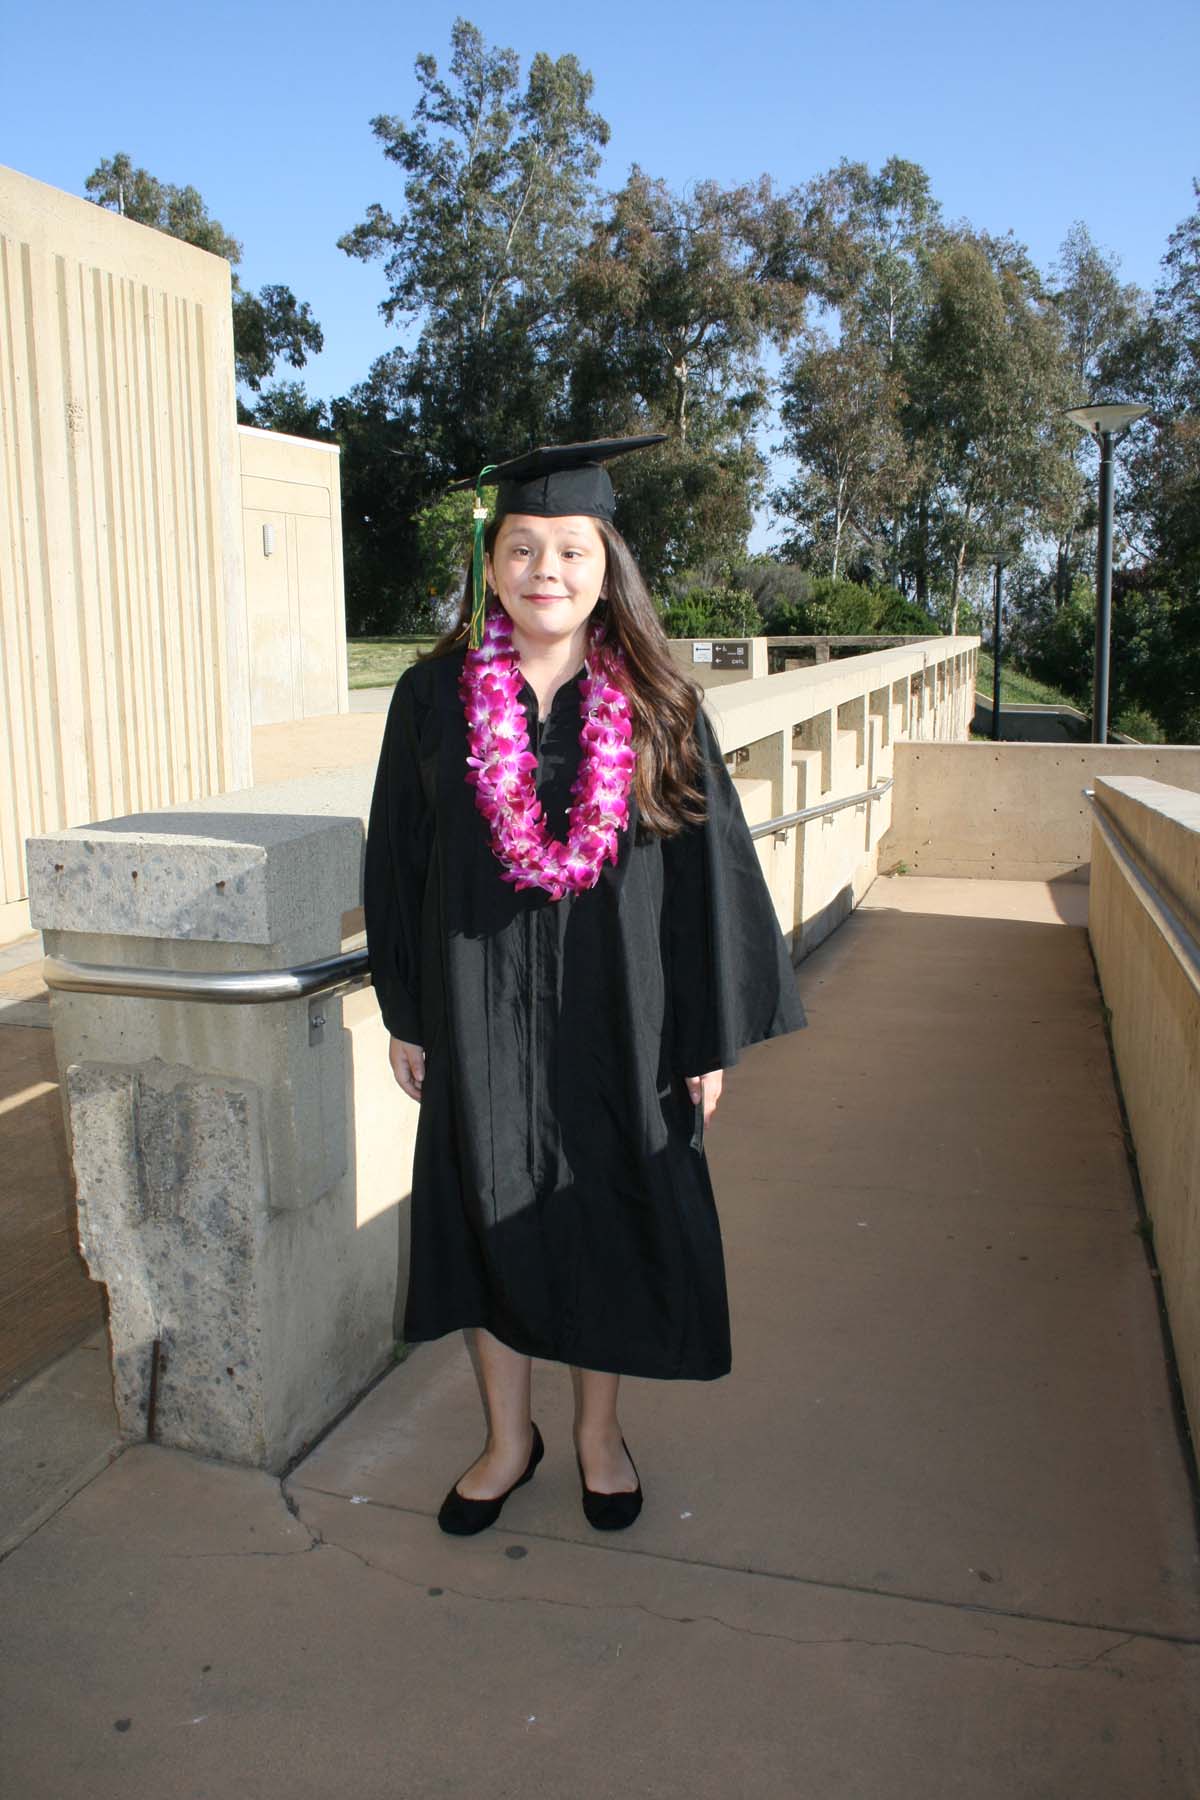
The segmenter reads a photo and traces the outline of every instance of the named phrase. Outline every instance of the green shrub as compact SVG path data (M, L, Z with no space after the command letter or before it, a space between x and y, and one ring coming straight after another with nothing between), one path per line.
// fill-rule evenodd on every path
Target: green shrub
M741 637L759 635L763 628L763 621L753 598L747 591L726 586L692 588L674 599L664 616L664 627L670 637Z
M1128 736L1141 743L1162 743L1166 741L1162 728L1149 712L1139 706L1129 706L1122 710L1112 723L1112 730Z
M804 593L776 601L767 615L766 628L770 635L814 635L933 634L939 629L934 619L891 587L872 587L827 576L807 577Z
M702 638L708 635L707 622L707 611L702 602L694 598L673 602L663 616L663 625L668 636L674 638Z

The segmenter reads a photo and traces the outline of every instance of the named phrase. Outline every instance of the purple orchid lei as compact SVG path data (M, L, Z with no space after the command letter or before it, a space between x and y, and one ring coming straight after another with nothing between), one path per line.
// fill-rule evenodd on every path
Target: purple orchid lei
M625 666L620 645L605 645L604 623L591 621L582 695L581 764L571 791L576 797L568 812L567 843L550 837L532 776L538 760L530 750L527 722L519 697L522 680L518 658L512 644L512 622L502 605L492 604L485 619L482 645L466 652L459 688L468 726L467 782L476 788L475 804L490 825L492 850L504 867L501 878L519 890L540 885L553 900L584 892L597 884L604 861L618 862L617 833L628 824L628 797L635 766L630 708L626 693L607 679Z

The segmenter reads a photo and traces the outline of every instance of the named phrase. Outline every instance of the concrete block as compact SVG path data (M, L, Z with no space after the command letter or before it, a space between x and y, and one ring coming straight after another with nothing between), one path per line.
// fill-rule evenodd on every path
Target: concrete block
M206 1079L189 1069L154 1060L135 1068L74 1064L66 1071L79 1207L80 1244L91 1272L110 1292L114 1395L123 1436L146 1438L153 1346L160 1343L155 1438L162 1442L259 1465L264 1461L262 1321L257 1315L255 1284L259 1234L266 1221L267 1180L260 1097L253 1084Z
M30 916L36 927L145 938L269 945L307 932L328 936L342 913L359 903L363 832L357 818L337 821L285 814L264 814L250 821L222 810L195 817L181 811L133 815L27 839L27 863Z

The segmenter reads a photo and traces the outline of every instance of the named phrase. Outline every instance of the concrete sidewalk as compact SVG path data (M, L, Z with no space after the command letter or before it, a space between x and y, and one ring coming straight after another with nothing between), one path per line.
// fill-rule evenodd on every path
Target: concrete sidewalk
M1174 1419L1152 1278L1140 1236L1077 885L886 879L799 971L811 1029L745 1052L705 1138L725 1230L733 1310L734 1374L718 1384L624 1382L622 1420L648 1495L637 1526L609 1540L580 1515L566 1372L537 1364L534 1402L548 1458L493 1531L462 1542L441 1536L432 1515L482 1438L475 1382L459 1339L418 1348L283 1481L148 1446L129 1449L0 1564L5 1789L22 1800L423 1799L427 1796L753 1796L757 1800L1193 1800L1200 1791L1200 1583L1193 1490Z

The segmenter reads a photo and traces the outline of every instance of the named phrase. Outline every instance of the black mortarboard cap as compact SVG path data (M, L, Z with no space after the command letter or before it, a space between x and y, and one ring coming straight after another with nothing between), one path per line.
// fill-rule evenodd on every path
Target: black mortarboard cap
M452 484L452 490L495 485L498 490L495 518L514 512L542 517L581 515L599 517L611 521L614 515L614 491L604 463L613 458L666 441L664 433L535 448L498 465L486 466L478 478L469 478Z
M486 510L482 505L480 488L495 485L498 489L494 518L517 514L541 517L590 516L612 521L615 509L614 489L604 463L624 454L665 442L665 433L538 447L498 465L485 465L477 476L450 483L450 491L474 489L476 494L474 555L473 560L475 603L472 617L470 643L475 647L481 642L483 615L482 576L482 537Z

